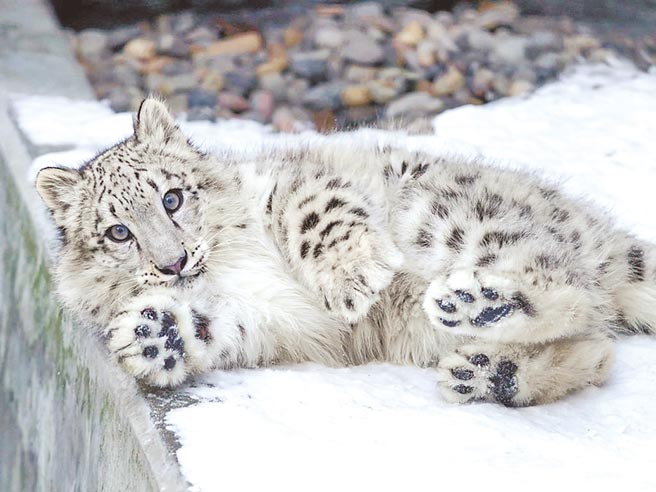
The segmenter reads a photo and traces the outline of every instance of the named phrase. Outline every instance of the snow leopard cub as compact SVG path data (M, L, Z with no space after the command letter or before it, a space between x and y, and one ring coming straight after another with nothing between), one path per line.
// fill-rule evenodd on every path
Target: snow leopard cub
M607 219L528 175L499 170L471 161L347 143L336 136L319 140L310 147L299 145L241 155L206 155L190 145L162 104L149 98L138 111L133 136L97 156L80 169L45 168L35 183L60 232L62 242L57 269L58 290L66 306L80 317L99 325L109 350L127 372L153 386L173 386L212 368L250 367L285 362L315 361L332 365L387 361L433 367L443 396L452 403L482 400L517 406L549 402L591 384L602 384L612 362L612 335L617 332L652 331L656 325L655 248L612 228Z

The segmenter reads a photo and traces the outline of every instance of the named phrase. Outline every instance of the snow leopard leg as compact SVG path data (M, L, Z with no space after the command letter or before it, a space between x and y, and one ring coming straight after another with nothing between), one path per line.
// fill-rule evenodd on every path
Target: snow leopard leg
M598 385L604 382L609 372L613 357L613 344L610 338L600 333L587 337L566 339L544 345L472 343L460 346L456 351L442 359L437 367L440 374L439 388L444 398L449 402L460 403L472 401L492 401L508 406L523 406L553 402L570 393L590 385Z
M380 292L388 286L396 270L402 264L402 256L385 230L382 208L374 206L373 201L346 179L321 171L281 177L269 198L268 212L271 216L271 225L276 242L286 257L292 270L306 287L316 294L319 302L332 314L350 323L354 323L366 316L370 308L379 298Z
M128 373L148 384L160 387L177 386L190 376L204 372L217 365L228 365L237 360L244 341L246 328L240 323L233 310L219 300L212 306L198 302L190 302L171 289L158 289L144 293L129 302L121 312L117 314L104 331L105 340L111 353Z
M613 321L613 329L619 333L630 334L641 333L656 334L656 246L621 233L609 233L607 237L607 254L598 262L599 281L602 287L611 294L613 307L615 311Z

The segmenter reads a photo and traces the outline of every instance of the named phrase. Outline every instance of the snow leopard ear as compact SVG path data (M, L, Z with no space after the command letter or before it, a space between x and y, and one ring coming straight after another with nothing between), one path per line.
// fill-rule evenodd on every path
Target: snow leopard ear
M48 208L54 213L67 210L76 198L76 189L81 177L80 172L76 169L52 167L40 169L36 179L36 189Z
M181 134L173 118L164 104L158 100L153 98L149 98L142 101L134 122L134 133L137 140L141 142L154 141L162 143L167 143Z

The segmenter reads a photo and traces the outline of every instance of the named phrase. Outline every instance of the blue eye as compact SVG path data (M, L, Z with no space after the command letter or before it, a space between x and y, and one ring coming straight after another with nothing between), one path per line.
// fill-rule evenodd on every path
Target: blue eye
M162 200L164 207L168 212L172 213L178 210L181 206L183 202L183 198L182 193L179 189L175 189L167 192L164 196Z
M109 228L106 232L106 236L110 239L116 242L124 242L131 238L131 234L128 228L120 223Z

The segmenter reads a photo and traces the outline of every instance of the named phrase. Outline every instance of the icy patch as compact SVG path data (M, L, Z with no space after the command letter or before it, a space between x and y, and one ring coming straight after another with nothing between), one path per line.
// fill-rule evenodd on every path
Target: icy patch
M379 490L546 490L656 490L653 468L656 448L656 338L638 337L619 341L617 359L610 382L602 388L591 388L550 406L513 410L490 404L451 406L440 400L432 370L376 364L344 370L311 365L228 372L215 371L185 390L200 403L169 412L168 422L182 444L177 453L181 468L194 490ZM330 137L347 141L391 142L438 153L467 153L493 159L499 165L529 169L563 182L567 191L611 209L623 226L647 239L656 240L656 156L656 73L646 74L625 66L581 68L527 98L509 99L481 107L463 107L439 115L434 124L438 137L408 137L373 131ZM35 144L73 146L73 150L45 155L36 160L30 175L43 165L78 165L131 133L132 115L115 115L103 104L33 97L15 101L16 114L23 130ZM248 148L327 138L316 135L278 136L259 124L236 121L182 123L183 129L207 150Z

